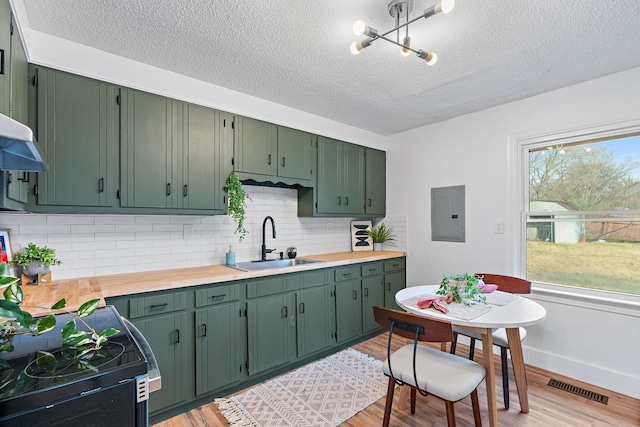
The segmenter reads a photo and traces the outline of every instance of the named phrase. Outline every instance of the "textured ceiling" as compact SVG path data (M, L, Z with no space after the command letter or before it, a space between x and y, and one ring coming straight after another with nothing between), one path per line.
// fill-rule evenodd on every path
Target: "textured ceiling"
M381 32L394 27L387 10L387 0L312 1L274 0L188 0L24 0L29 28L231 89L384 135L389 135L624 70L640 66L640 0L457 0L456 8L448 15L440 14L410 25L411 46L438 53L438 62L430 67L414 56L401 58L395 45L379 40L356 56L350 53L349 45L358 38L351 33L351 24L359 18ZM435 0L415 0L414 15L435 4Z

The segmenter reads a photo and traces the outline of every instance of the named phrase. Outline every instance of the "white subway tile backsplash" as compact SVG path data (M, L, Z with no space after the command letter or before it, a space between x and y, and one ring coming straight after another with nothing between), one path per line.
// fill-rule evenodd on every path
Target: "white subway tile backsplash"
M59 279L150 271L171 268L180 268L225 263L225 252L233 245L237 262L259 259L263 221L266 215L274 217L277 233L276 240L271 237L271 224L267 224L266 243L269 248L277 248L276 253L285 251L288 246L297 246L299 256L351 250L350 226L351 218L315 218L297 217L297 190L271 187L244 186L252 201L247 201L247 215L245 226L249 231L242 243L235 232L236 224L227 216L133 215L81 215L0 213L0 228L10 228L14 253L31 242L55 248L63 264L52 268L54 278ZM395 231L397 247L385 246L385 249L406 250L406 217L388 217L383 221Z

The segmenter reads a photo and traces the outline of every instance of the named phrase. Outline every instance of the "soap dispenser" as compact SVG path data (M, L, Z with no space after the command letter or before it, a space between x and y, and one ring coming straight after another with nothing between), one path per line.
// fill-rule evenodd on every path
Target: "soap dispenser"
M236 264L235 257L235 252L234 254L232 245L230 245L229 250L226 254L226 265L234 265Z

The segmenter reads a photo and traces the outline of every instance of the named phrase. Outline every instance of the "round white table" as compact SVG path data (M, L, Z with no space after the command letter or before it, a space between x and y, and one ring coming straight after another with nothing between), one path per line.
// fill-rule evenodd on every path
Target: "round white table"
M419 296L426 295L434 295L439 287L438 285L426 285L422 286L413 286L400 290L395 297L397 304L408 312L423 316L447 321L456 326L460 326L478 331L482 336L483 359L487 374L486 379L487 397L490 426L498 426L493 354L492 329L501 328L506 329L512 363L520 402L521 412L529 412L526 375L519 332L519 328L540 322L546 315L546 310L540 304L521 296L506 305L492 305L490 310L470 320L465 320L444 314L433 309L422 309L412 304L405 302ZM445 343L442 351L446 351Z

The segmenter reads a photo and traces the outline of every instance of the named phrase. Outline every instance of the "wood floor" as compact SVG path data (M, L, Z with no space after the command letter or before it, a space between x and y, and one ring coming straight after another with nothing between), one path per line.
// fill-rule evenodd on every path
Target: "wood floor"
M503 409L499 357L495 356L495 362L498 402L498 418L501 426L536 427L580 427L585 426L640 427L640 400L638 400L533 367L527 365L527 374L530 412L526 414L519 412L519 405L512 373L510 377L511 408L507 411ZM409 409L398 409L398 391L396 391L391 416L391 426L446 426L445 403L437 398L418 396L415 415L411 415ZM204 406L157 424L157 427L224 427L229 425L213 403ZM342 424L342 427L358 427L381 426L385 401L384 397ZM610 397L607 405L593 401L546 385L551 378ZM386 358L387 335L383 334L353 347L362 352L381 360ZM474 426L470 398L466 398L455 404L457 426ZM483 426L488 424L485 388L484 382L479 388L479 395ZM468 346L458 345L458 355L467 356ZM397 348L405 344L404 340L394 338L393 345ZM476 361L481 362L481 351L476 351Z

